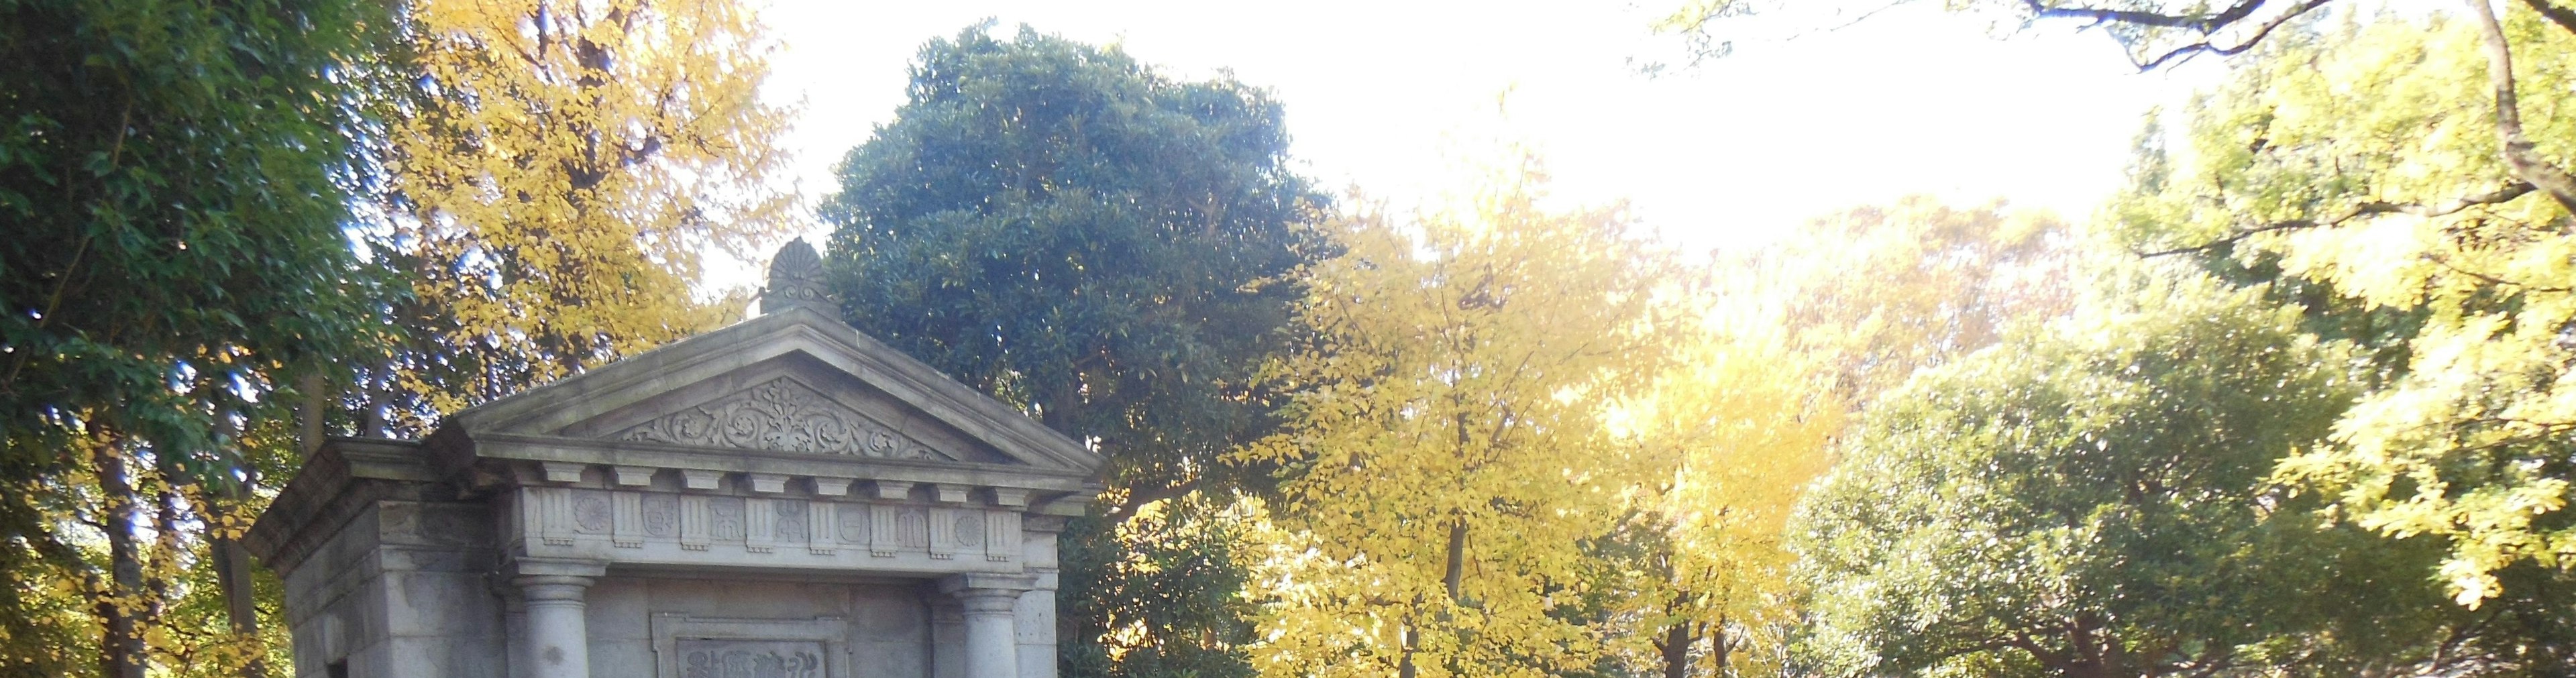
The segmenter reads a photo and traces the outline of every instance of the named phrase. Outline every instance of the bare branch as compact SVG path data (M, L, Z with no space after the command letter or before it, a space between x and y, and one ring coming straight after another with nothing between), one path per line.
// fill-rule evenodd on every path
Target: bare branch
M2198 245L2157 251L2139 252L2138 256L2151 258L2206 251L2238 242L2257 235L2275 232L2337 226L2360 217L2387 214L2408 214L2424 217L2447 216L2475 206L2503 203L2533 192L2536 188L2527 182L2517 182L2490 192L2469 196L2441 203L2396 203L2384 201L2368 201L2357 204L2343 212L2325 220L2295 220L2279 222L2238 231L2222 238Z
M2520 289L2525 291L2564 294L2576 290L2562 286L2536 285L2502 278L2464 268L2453 263L2449 258L2440 256L2429 256L2429 260L2456 274L2472 278L2494 286Z
M2525 134L2520 116L2510 46L2489 0L2467 0L2476 23L2483 35L2489 58L2489 81L2494 90L2496 131L2502 158L2516 176L2546 192L2565 209L2576 214L2576 176L2542 158Z
M2237 4L2215 14L2164 14L2142 11L2087 7L2052 7L2042 0L2024 0L2025 7L2039 18L2065 18L2088 19L2098 23L2120 23L2145 26L2186 29L2204 35L2210 35L2250 16L2268 0L2243 0Z
M2250 35L2236 45L2225 47L2220 47L2207 40L2174 48L2152 59L2143 62L2132 60L2133 65L2141 71L2151 71L2177 61L2202 54L2212 54L2220 56L2230 56L2241 53L2257 45L2279 26L2324 6L2333 0L2305 0L2293 9L2265 22Z
M2576 10L2558 6L2547 0L2524 0L2526 4L2558 26L2572 33L2576 33Z

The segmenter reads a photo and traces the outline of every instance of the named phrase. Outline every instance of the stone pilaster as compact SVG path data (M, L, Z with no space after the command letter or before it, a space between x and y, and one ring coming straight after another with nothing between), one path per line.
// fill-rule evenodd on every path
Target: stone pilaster
M510 582L519 589L525 608L525 630L522 659L529 669L522 674L531 678L589 678L588 655L588 636L585 615L587 589L605 572L605 565L596 562L561 560L519 559L513 563Z
M940 590L958 600L962 606L965 625L965 678L1020 678L1015 612L1022 593L1036 588L1034 578L1026 575L999 575L967 574L953 576L940 581Z

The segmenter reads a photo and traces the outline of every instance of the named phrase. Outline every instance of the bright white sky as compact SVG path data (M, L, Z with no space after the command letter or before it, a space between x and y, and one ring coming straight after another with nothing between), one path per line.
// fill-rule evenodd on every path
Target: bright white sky
M1547 157L1561 197L1588 202L1629 199L1646 223L1692 249L1760 242L1819 214L1917 192L1969 203L1998 198L2081 218L2114 189L2142 112L2157 104L2174 106L2215 68L2199 63L2178 73L2136 75L2105 36L2054 24L2002 38L1986 17L1944 15L1935 1L1903 6L1837 31L1805 30L1837 23L1828 11L1737 21L1736 28L1798 37L1739 43L1735 55L1658 79L1639 75L1631 63L1676 57L1680 39L1648 30L1666 3L1344 0L1252 4L1183 0L1112 2L997 0L971 2L773 0L761 17L784 47L773 59L772 97L804 104L800 123L785 141L800 154L790 177L809 202L835 189L832 166L902 104L910 59L923 43L992 16L1007 33L1021 23L1079 40L1114 44L1174 77L1203 78L1230 69L1240 81L1271 89L1285 106L1295 157L1327 188L1354 185L1403 205L1448 186L1460 151L1488 151L1499 134L1526 141Z

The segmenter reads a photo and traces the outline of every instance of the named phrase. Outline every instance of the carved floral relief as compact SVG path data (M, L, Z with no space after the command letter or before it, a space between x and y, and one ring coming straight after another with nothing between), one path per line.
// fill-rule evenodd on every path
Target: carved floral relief
M800 542L807 541L808 522L808 507L806 502L781 500L773 503L776 518L772 525L772 538L777 541L786 542Z
M678 533L679 498L674 495L654 493L644 496L641 501L642 522L647 535L657 537L675 537Z
M715 447L916 459L955 459L894 431L890 426L842 406L809 387L784 376L707 403L650 420L614 435L616 439Z
M840 504L834 507L837 512L840 541L853 544L864 544L869 542L871 517L869 506L861 504Z
M745 539L747 532L745 521L745 499L738 497L713 497L708 500L712 536L717 540L730 541L739 541Z
M979 548L983 545L985 534L984 518L980 513L968 512L959 515L953 528L956 542L960 546L970 548Z
M606 534L612 529L611 508L607 494L590 491L576 491L571 510L575 532L583 534Z

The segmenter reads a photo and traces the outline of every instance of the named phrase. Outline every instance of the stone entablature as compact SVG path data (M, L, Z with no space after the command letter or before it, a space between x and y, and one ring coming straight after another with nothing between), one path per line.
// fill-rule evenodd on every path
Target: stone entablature
M662 565L748 565L879 570L929 574L969 572L1019 572L1024 556L1023 522L1033 510L1030 489L882 480L543 462L535 465L515 494L511 538L529 556Z

